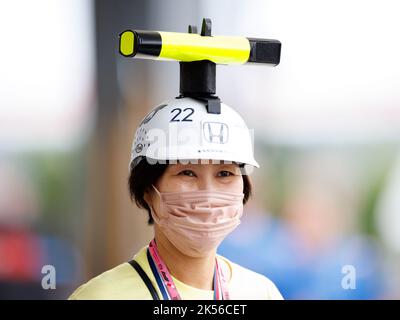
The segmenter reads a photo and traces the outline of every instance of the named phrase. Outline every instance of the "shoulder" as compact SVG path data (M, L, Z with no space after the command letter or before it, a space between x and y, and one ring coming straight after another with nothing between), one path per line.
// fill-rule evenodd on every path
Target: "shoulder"
M82 285L73 292L69 298L69 300L98 300L105 299L109 300L114 299L132 299L139 300L150 299L152 298L147 288L142 279L134 268L127 262L119 265L93 278L86 283ZM143 249L135 256L135 260L146 270L147 267L143 264Z
M283 298L278 289L272 281L265 276L255 272L231 261L224 257L220 256L229 266L231 274L229 284L231 295L231 299L272 300L282 300Z
M79 300L118 299L128 298L126 290L121 290L121 287L127 287L140 288L140 285L136 271L127 263L124 263L114 268L107 271L93 278L75 290L68 299L71 300Z

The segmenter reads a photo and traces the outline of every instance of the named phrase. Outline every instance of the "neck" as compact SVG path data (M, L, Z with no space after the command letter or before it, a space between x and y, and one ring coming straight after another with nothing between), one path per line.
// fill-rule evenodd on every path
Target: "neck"
M158 228L158 226L155 226L155 237L159 254L166 265L171 275L180 281L190 286L200 289L209 290L213 290L213 281L215 265L215 260L216 252L214 251L204 257L191 257L184 254L177 249L164 235Z

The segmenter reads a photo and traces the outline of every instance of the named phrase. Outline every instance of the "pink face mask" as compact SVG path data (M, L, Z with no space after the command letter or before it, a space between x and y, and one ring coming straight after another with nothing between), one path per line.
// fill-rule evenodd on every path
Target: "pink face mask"
M152 217L157 224L171 243L183 253L189 256L196 257L204 256L216 249L223 239L239 225L243 210L243 193L236 193L217 191L196 191L165 193L161 193L153 186L160 199L160 204L159 208L151 208Z

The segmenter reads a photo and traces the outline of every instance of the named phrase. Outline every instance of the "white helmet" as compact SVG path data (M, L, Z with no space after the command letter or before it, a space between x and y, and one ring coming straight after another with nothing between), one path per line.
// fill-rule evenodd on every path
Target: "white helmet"
M141 122L136 132L132 146L130 168L134 168L145 157L149 163L163 163L167 161L181 161L216 160L228 162L235 162L252 166L259 167L253 155L253 131L249 130L241 116L231 108L221 102L221 114L207 113L206 102L186 97L173 99L162 104L153 109Z

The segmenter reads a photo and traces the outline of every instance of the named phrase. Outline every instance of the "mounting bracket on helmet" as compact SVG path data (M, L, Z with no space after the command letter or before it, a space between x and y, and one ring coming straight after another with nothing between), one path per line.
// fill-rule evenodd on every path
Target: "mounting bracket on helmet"
M202 61L184 62L179 62L180 66L180 97L191 97L206 102L207 113L221 114L221 110L220 99L214 95L216 92L216 63L208 60L200 60ZM202 23L201 36L204 37L211 37L211 30L212 24L211 19L204 18ZM197 27L192 25L187 28L189 33L197 34Z

